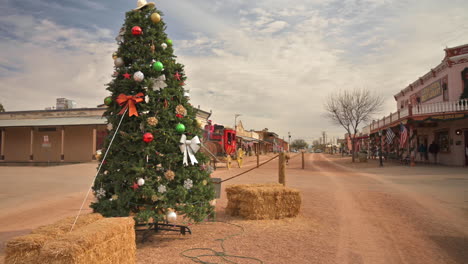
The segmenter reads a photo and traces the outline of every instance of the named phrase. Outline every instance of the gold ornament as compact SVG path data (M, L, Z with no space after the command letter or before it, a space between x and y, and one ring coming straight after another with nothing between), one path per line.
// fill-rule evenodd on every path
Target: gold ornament
M154 202L158 201L159 197L156 195L152 195L151 200Z
M187 114L187 110L181 105L178 105L176 108L176 114L178 114L184 116Z
M112 195L112 200L117 200L118 199L118 195L117 194L113 194L115 195Z
M204 179L202 182L203 185L206 185L207 183L206 179L205 181Z
M102 151L101 150L97 150L95 156L97 160L101 160L100 159L102 156Z
M118 57L116 52L115 51L112 55L113 60L117 59L117 57Z
M152 14L150 18L151 18L152 22L157 23L159 23L161 20L161 18L159 14L155 12L155 13Z
M155 46L152 40L152 44L150 46L151 51L154 55L155 50Z
M151 117L147 118L147 123L151 126L156 126L158 123L158 119L155 117Z
M164 177L165 175L166 179L171 180L173 180L175 176L175 173L171 170L167 170L169 171L165 172Z

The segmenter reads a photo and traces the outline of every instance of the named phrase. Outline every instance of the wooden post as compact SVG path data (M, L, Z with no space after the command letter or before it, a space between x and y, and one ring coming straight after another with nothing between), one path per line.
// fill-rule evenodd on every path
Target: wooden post
M31 128L30 131L30 161L33 161L34 157L33 158L33 153L34 137L34 128Z
M92 133L92 146L91 159L94 160L96 159L95 156L97 144L97 129L98 128L94 127Z
M5 129L1 129L1 136L0 153L0 160L4 160L5 158L5 151L4 153L5 145Z
M259 154L258 151L256 156L257 158L257 168L258 168L260 164Z
M301 152L302 156L302 169L306 168L305 167L305 161L304 156L304 152L303 151Z
M62 126L61 129L61 156L60 161L64 161L64 149L65 137L65 133L64 126Z
M286 167L285 162L285 153L283 152L279 154L279 183L284 185L285 187L285 177L286 179L285 171Z

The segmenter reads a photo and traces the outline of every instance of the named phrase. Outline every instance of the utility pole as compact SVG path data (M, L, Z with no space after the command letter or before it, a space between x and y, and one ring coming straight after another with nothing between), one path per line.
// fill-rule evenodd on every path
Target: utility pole
M289 152L291 148L290 145L291 135L289 131L288 134L288 152Z

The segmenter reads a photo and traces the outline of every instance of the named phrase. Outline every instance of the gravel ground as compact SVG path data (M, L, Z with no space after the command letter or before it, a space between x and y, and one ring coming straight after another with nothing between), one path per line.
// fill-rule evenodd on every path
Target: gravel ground
M249 221L225 215L224 210L227 202L224 191L218 201L216 222L206 222L190 226L193 235L165 234L152 236L144 243L138 243L137 263L196 263L179 254L183 251L194 248L209 248L218 252L222 252L219 239L241 233L224 241L224 254L258 259L266 263L425 263L468 263L468 179L467 168L456 168L433 166L410 167L387 163L384 168L379 168L377 161L351 164L348 158L319 154L306 154L306 169L302 171L300 156L293 157L287 168L287 185L302 191L303 202L300 216L294 219ZM4 213L0 217L0 243L14 235L27 233L31 228L54 221L75 213L80 204L96 164L83 164L49 168L10 168L0 167L0 186L4 186L5 180L11 185L11 179L3 175L16 176L23 187L19 189L0 187L2 198L8 196L9 202L0 202L0 208ZM249 183L277 182L277 159L261 168L224 183L222 187L232 184ZM254 157L247 157L245 168L228 170L221 168L215 172L214 177L228 178L255 165ZM225 257L237 263L261 263L253 259ZM228 263L218 256L202 258L215 263ZM206 250L186 252L190 255L213 254ZM52 187L48 196L42 193L47 186ZM16 211L14 200L24 204ZM35 169L34 179L26 172L31 169ZM46 173L47 182L37 177ZM271 156L263 156L262 160L267 160Z

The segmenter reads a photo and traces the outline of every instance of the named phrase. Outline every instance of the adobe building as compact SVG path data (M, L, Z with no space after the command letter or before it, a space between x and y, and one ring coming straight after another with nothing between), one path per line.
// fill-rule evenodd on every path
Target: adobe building
M242 148L248 155L260 154L260 147L261 141L258 134L252 130L246 131L241 120L240 122L240 119L236 125L236 138L238 146Z
M397 148L400 134L399 124L404 124L409 131L408 139L403 150L415 157L416 161L427 162L434 162L433 155L421 159L418 151L421 144L428 148L433 141L440 147L436 162L440 164L463 166L468 166L468 44L460 46L445 49L445 56L440 64L431 69L425 74L394 95L397 111L377 121L373 121L367 128L370 132L371 138L379 140L383 136L386 129L390 127L396 135L393 146L394 151L398 152Z
M107 119L102 117L106 107L69 109L63 106L63 109L53 109L29 111L16 111L0 113L0 164L25 163L37 164L46 163L68 163L89 162L96 159L96 151L102 148L103 143L108 134L107 125ZM206 123L211 113L197 108L196 118L200 124Z

